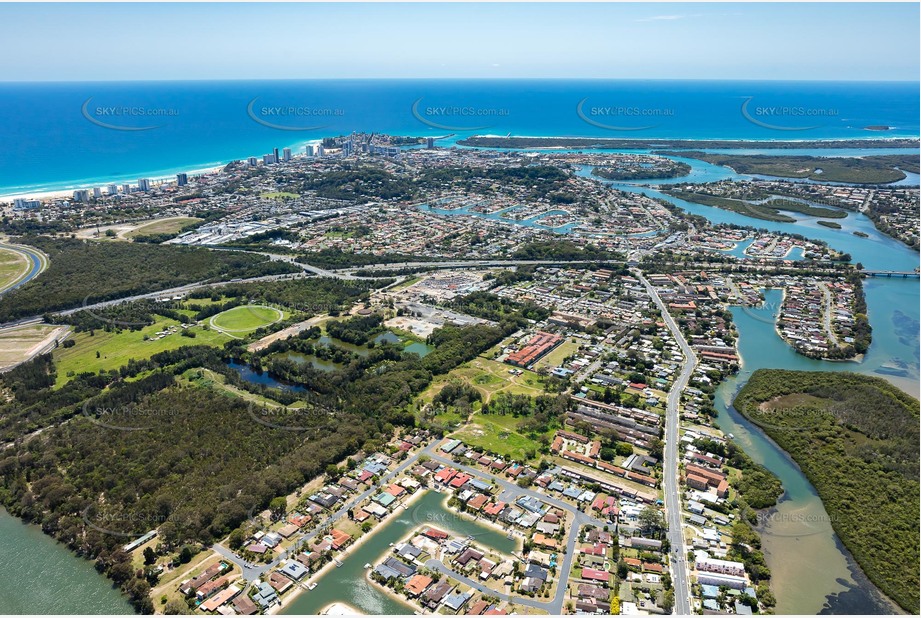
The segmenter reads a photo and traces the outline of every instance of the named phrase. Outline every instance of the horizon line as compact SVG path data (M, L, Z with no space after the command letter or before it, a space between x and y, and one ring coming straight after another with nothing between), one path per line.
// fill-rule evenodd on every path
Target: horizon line
M506 77L484 76L458 77L433 77L429 76L407 77L286 77L266 78L262 77L202 78L119 79L81 79L71 80L49 79L25 80L0 80L0 84L67 84L90 83L153 83L200 82L256 82L303 81L474 81L597 81L666 82L749 82L782 83L796 82L811 83L852 83L885 84L921 84L921 79L863 79L829 78L808 79L796 78L679 78L658 77L654 78L630 77Z

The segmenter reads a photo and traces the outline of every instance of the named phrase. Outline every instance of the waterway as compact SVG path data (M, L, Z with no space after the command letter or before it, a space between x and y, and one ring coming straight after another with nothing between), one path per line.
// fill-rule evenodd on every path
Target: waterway
M869 279L864 284L870 321L873 328L873 341L862 362L831 362L810 359L798 354L776 334L775 323L782 296L779 290L765 290L765 304L757 309L736 307L732 310L738 330L742 370L719 387L716 399L719 426L733 437L755 461L769 468L781 481L786 492L761 532L766 561L772 572L777 614L858 614L889 613L895 610L857 566L832 529L831 522L815 490L792 460L757 428L743 418L731 406L732 399L757 368L834 371L852 371L884 378L918 398L919 389L919 283L917 279ZM665 199L689 212L701 215L713 222L753 226L779 232L797 233L812 239L825 241L833 248L851 254L853 263L859 262L869 269L909 271L919 266L919 254L898 241L880 233L864 214L850 212L845 219L836 219L843 227L836 231L816 224L817 218L787 212L797 220L791 224L763 221L727 211L666 196L652 188L618 183L617 188ZM866 238L855 236L854 230L867 234Z
M772 515L763 519L765 525L761 530L763 551L772 574L772 586L777 597L776 614L818 614L889 613L894 610L882 600L876 589L859 570L833 531L830 519L817 493L793 461L758 429L737 413L731 405L734 396L755 370L762 368L833 371L858 371L868 373L860 364L848 362L835 363L810 359L798 354L776 334L774 325L782 294L780 290L765 290L765 304L758 308L731 308L740 335L739 344L743 367L740 373L723 383L717 391L715 404L719 412L718 423L722 430L733 435L736 442L756 461L764 465L781 479L785 493ZM874 342L865 364L875 365L877 356L885 358L885 342Z
M309 390L302 385L283 380L278 379L272 376L267 371L259 372L251 366L245 363L239 363L232 361L228 361L228 366L236 371L245 380L251 383L293 392L306 392Z
M730 406L735 395L757 368L779 368L799 370L850 371L884 378L915 397L919 396L919 332L921 296L917 279L868 278L864 283L869 318L873 329L873 342L861 362L832 362L809 359L798 354L775 333L775 315L780 306L781 292L768 290L763 308L733 308L743 366L741 372L723 383L717 391L718 422L756 462L766 466L781 480L786 493L762 532L762 545L772 574L778 614L820 614L889 613L895 610L859 569L834 532L818 494L792 460L757 428L749 423ZM834 249L851 254L853 263L861 262L866 269L910 271L919 266L919 254L902 243L878 231L867 216L851 211L845 218L834 220L843 226L838 230L817 225L819 218L786 212L796 221L784 223L759 220L736 213L667 196L659 190L670 185L752 177L735 174L730 169L688 159L679 159L693 166L690 175L676 179L639 180L630 182L603 181L615 188L669 201L685 211L706 217L709 221L797 234L827 243ZM590 178L592 168L583 165L576 173ZM854 235L855 230L866 234L866 238Z
M79 558L49 536L44 534L38 526L26 524L0 508L0 610L0 614L129 614L134 612L127 600L111 582L97 573L91 561Z
M365 564L377 565L384 559L391 548L389 544L396 544L406 537L413 529L423 525L431 525L450 533L462 536L473 536L478 544L507 554L520 549L517 541L509 539L499 531L453 512L444 505L446 495L429 490L408 509L395 514L353 551L348 552L341 567L331 568L316 581L317 586L314 590L304 591L281 612L285 614L298 614L315 615L332 602L344 602L367 614L386 614L407 615L413 613L413 608L382 592L379 587L368 581Z
M915 279L867 279L864 284L874 341L862 362L832 363L808 359L797 354L774 333L774 314L779 306L779 292L767 291L763 308L733 308L743 363L742 371L724 383L717 392L718 421L753 458L779 476L786 493L762 534L762 543L773 578L778 614L855 613L879 613L889 611L875 587L859 572L827 522L829 518L813 487L786 455L759 431L731 408L731 400L755 369L765 367L835 371L847 370L883 377L917 397L919 388L919 280ZM128 613L132 610L123 597L95 572L91 563L80 559L37 529L0 512L0 613ZM867 216L849 212L839 231L817 226L815 218L792 213L795 223L770 222L665 196L655 188L670 182L658 180L611 184L620 189L665 199L690 212L701 215L715 223L729 223L803 235L850 254L868 269L911 270L918 265L918 253L877 231ZM419 521L418 507L438 517L452 514L439 504L444 497L434 493L421 497L410 513L401 513L354 551L341 568L330 569L315 590L302 593L284 613L314 614L334 600L344 601L367 613L411 614L411 609L379 591L365 580L364 563L373 563ZM449 517L434 524L465 534L483 534L483 542L503 551L504 535L476 523ZM726 169L690 160L692 175L670 183L742 178ZM246 367L236 367L245 378L272 386L291 387ZM422 354L428 346L412 343L405 349ZM868 238L855 237L854 230L866 233Z

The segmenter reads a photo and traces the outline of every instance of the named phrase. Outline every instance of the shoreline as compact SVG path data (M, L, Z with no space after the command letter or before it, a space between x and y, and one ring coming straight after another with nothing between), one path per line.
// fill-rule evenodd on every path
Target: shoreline
M415 600L411 600L400 595L390 588L381 584L373 579L366 573L365 578L373 587L393 600L399 602L408 606L416 612L423 615L430 613Z
M7 201L11 202L16 198L52 199L72 196L72 192L79 189L90 189L109 185L136 182L138 178L148 178L152 184L175 179L176 174L185 173L191 176L198 176L221 172L232 161L244 160L247 156L235 157L230 156L209 162L175 166L164 169L119 174L88 179L77 179L54 182L38 183L32 187L18 187L0 188L0 202ZM303 156L303 149L308 145L321 143L323 139L306 139L282 147L291 149L293 158ZM260 157L262 155L247 155ZM45 185L56 185L51 187Z
M507 536L507 533L511 531L516 540L521 542L516 547L516 551L520 553L523 547L525 536L516 530L504 528L492 520L485 518L473 517L468 513L460 511L447 505L452 496L447 493L441 505L450 512L455 513L460 517L467 516L472 523L489 527ZM494 548L490 548L496 554L502 555L503 553ZM514 557L514 554L510 554Z
M319 615L366 615L347 603L339 602L335 602L326 606L320 611Z
M36 191L27 190L4 193L0 193L0 201L12 201L19 198L26 198L43 200L50 199L72 198L73 191L82 189L103 188L110 184L122 184L136 182L138 178L148 178L152 185L175 180L175 175L179 173L185 173L191 176L202 176L220 173L229 162L226 162L188 169L178 169L170 174L162 171L150 173L155 175L146 176L142 173L127 179L123 175L116 178L102 178L97 181L92 182L84 180L64 181L70 183L60 188L54 188L38 187Z
M451 147L476 149L525 150L565 150L575 148L588 149L588 146L567 146L563 145L503 147L462 144L460 142L474 138L544 140L589 140L613 146L609 150L652 150L660 146L690 144L707 142L729 144L728 149L739 149L769 145L767 149L782 152L788 148L770 147L777 144L819 144L811 149L822 149L821 144L836 144L840 142L867 142L851 148L872 148L874 143L884 149L921 149L921 136L894 136L884 137L874 136L797 139L720 138L716 137L698 138L674 137L659 137L646 139L581 136L574 135L538 136L482 134L463 137L451 143ZM101 187L112 183L121 184L146 177L155 183L173 178L177 173L196 175L218 172L231 162L245 157L225 157L211 162L150 171L103 176L95 179L77 179L62 181L58 183L42 183L29 187L18 187L0 188L0 201L11 201L18 198L47 199L70 197L74 190ZM320 139L299 141L283 147L291 148L293 155L298 156L301 149L312 143L321 143ZM914 140L916 146L893 146L891 142ZM618 146L618 144L633 144L638 142L648 142L646 146ZM828 149L835 150L843 146L831 145ZM591 150L607 150L596 145ZM48 184L58 185L54 187L43 186Z
M341 552L317 571L295 585L295 590L288 594L279 605L274 606L267 611L265 615L273 615L278 614L297 599L303 592L310 592L302 586L315 582L323 577L329 569L336 568L335 562L336 558L342 560L347 558L364 543L384 527L398 511L393 509L389 515L379 522L377 526L354 541L345 551ZM402 511L408 511L413 502L417 501L427 489L420 488L402 503Z

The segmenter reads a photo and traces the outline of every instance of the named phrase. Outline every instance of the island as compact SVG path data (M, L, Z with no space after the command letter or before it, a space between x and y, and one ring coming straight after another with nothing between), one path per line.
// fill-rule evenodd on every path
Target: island
M524 149L547 148L582 149L652 149L675 148L738 149L789 149L820 148L824 149L879 148L919 148L919 140L915 138L884 139L872 140L859 139L786 141L780 140L718 140L602 138L560 137L541 137L489 136L475 135L459 141L458 145L491 148L517 148Z
M739 174L758 174L768 176L791 178L805 178L810 180L859 184L885 184L902 180L907 177L902 170L917 172L919 164L917 155L885 155L861 157L823 157L794 155L786 156L722 154L699 151L669 151L655 151L664 155L698 159L717 165L730 167Z
M868 577L905 610L911 613L919 612L918 524L919 498L919 402L882 379L844 372L807 372L762 369L755 372L734 400L734 407L763 430L794 459L820 495L834 530Z

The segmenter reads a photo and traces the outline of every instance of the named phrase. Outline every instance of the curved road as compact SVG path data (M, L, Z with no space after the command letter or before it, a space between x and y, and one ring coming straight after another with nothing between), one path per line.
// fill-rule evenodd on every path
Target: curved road
M681 492L678 484L679 408L681 394L687 385L697 363L697 357L689 345L655 289L639 270L632 271L644 285L659 309L666 324L684 354L684 365L681 372L669 391L667 401L663 477L666 514L670 547L670 559L675 597L674 612L679 615L691 615L690 585L687 562L687 554L683 532Z
M40 274L47 267L48 259L44 254L35 248L23 245L0 243L0 248L23 256L30 265L28 271L13 282L0 290L0 295L17 288L28 282Z

